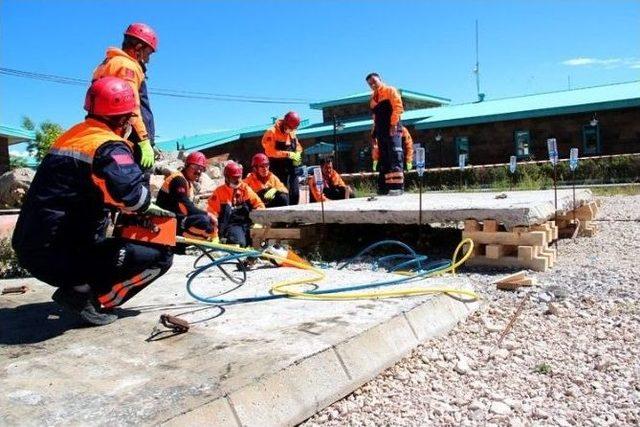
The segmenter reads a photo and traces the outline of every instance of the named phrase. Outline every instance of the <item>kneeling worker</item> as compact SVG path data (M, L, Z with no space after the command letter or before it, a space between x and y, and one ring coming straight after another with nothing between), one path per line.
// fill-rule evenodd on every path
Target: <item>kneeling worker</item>
M322 159L320 162L323 180L323 190L321 195L316 185L313 174L309 175L308 181L312 202L326 201L327 199L336 200L351 198L355 198L355 192L351 187L346 185L341 177L333 167L332 160L330 159Z
M157 205L176 214L178 221L178 234L189 237L212 240L216 235L217 220L215 216L195 206L193 202L193 183L199 180L201 175L206 169L206 157L200 152L193 152L188 155L185 161L185 165L181 172L174 172L166 178L157 196Z
M232 161L224 167L224 175L225 183L216 188L208 201L208 211L217 217L219 230L219 237L226 240L227 244L237 244L243 248L251 244L250 233L251 220L248 214L254 209L264 209L265 205L258 196L247 184L242 181L242 166Z
M109 209L132 214L143 214L159 216L175 216L153 204L143 172L134 160L132 144L123 137L130 129L130 122L137 107L135 94L128 83L116 77L103 77L93 82L87 93L84 107L88 114L83 122L74 126L57 139L40 165L25 198L12 240L20 265L38 279L58 288L52 297L55 302L76 313L86 322L93 325L106 325L116 320L118 316L107 310L121 305L166 272L172 264L172 253L168 247L106 237Z
M285 206L289 204L288 190L276 175L269 170L269 159L264 153L258 153L252 157L252 172L243 180L261 199L267 208Z

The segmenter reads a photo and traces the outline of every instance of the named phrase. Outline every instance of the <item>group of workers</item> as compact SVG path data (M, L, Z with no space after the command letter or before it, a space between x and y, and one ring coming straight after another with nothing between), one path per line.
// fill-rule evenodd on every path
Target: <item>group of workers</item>
M193 185L207 168L207 159L201 152L192 152L186 158L183 170L167 176L154 204L149 187L149 170L155 162L154 122L145 81L148 61L158 47L158 38L154 30L146 24L134 23L125 30L121 49L110 47L103 62L96 67L84 101L85 119L68 130L58 138L42 161L25 198L12 240L19 263L35 277L57 288L51 298L91 325L105 325L117 320L116 309L169 270L178 247L107 236L107 229L116 212L121 222L152 217L176 217L178 235L245 246L251 245L249 213L253 210L299 203L299 186L296 168L301 165L302 147L295 134L301 120L297 113L289 112L265 132L262 141L264 152L255 154L251 162L251 172L243 179L243 166L230 160L223 169L224 183L215 189L208 200L206 210L198 208L193 201ZM411 145L410 137L401 124L402 102L396 89L383 84L379 75L372 73L365 78L373 91L370 105L374 116L374 165L380 165L379 193L397 195L403 191L403 160L409 165L412 159L403 153L402 143ZM321 161L322 183L309 175L310 196L314 202L354 197L353 192L334 169L330 158Z

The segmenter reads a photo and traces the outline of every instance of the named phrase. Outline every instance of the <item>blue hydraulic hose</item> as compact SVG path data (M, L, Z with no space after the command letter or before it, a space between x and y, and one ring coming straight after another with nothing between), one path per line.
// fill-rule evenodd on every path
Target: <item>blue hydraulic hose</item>
M446 269L451 266L451 261L447 260L432 261L428 265L429 268L422 268L422 264L427 258L426 256L417 254L407 245L399 241L385 240L371 245L346 262L337 269L342 269L351 262L374 248L384 245L395 245L400 246L410 252L411 255L390 255L385 258L393 257L405 259L412 255L414 258L397 265L390 271L394 271L404 266L412 264L418 264L419 269L414 275L386 281L373 283L368 283L333 289L315 290L308 291L305 293L317 295L347 292L365 289L398 284L422 278ZM239 303L244 303L264 301L289 297L285 294L272 294L249 297L230 299L203 297L192 291L192 281L201 273L207 269L229 261L247 257L258 257L262 254L258 251L254 251L239 253L234 253L220 249L220 251L229 254L210 263L200 267L193 271L189 276L186 287L189 294L195 299L203 303L223 305Z

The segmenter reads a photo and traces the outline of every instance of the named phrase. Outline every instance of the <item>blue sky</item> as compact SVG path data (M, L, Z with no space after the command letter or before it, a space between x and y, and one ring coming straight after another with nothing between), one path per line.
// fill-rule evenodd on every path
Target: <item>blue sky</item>
M640 1L232 1L57 1L3 0L0 4L0 67L78 78L89 79L93 69L103 58L106 47L120 45L122 31L130 22L143 21L157 29L161 43L149 66L149 87L261 97L292 98L321 101L368 90L363 78L370 71L378 71L390 85L450 98L456 104L476 99L474 68L475 59L474 22L479 19L481 90L490 99L567 89L569 75L574 88L640 79ZM263 123L293 108L314 121L321 118L320 112L309 109L307 105L246 103L151 96L159 140ZM82 120L85 88L0 75L0 122L18 126L24 114L38 122L50 118L66 127Z

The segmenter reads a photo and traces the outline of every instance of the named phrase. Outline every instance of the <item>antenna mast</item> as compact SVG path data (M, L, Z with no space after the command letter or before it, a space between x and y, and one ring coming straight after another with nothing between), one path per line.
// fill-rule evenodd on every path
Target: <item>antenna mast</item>
M481 101L480 88L480 80L479 57L479 43L478 38L479 40L478 31L478 21L476 18L475 23L475 38L476 58L476 62L474 71L476 75L476 82L477 96L479 101Z

